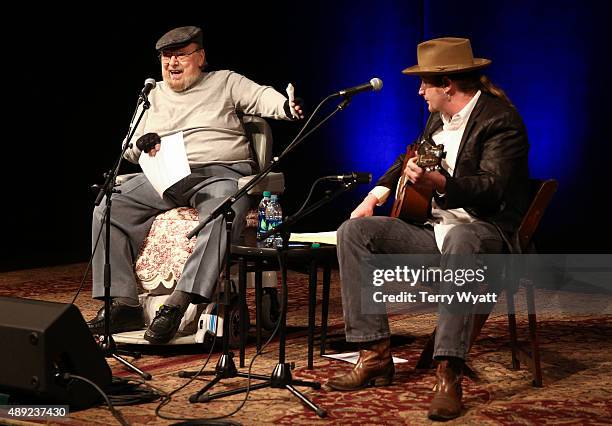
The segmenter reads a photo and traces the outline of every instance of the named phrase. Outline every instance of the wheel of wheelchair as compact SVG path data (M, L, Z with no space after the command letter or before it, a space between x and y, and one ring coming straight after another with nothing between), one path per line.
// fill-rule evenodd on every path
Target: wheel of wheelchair
M277 289L272 287L266 287L263 289L262 302L262 325L261 323L262 328L268 331L272 331L276 327L280 314L280 300L278 294Z
M239 348L240 344L240 324L241 316L239 298L237 295L232 295L228 315L223 316L225 319L229 318L229 328L230 332L229 337L229 344L230 348L235 349ZM247 315L245 319L246 323L247 334L250 327L250 319L249 314L247 309Z

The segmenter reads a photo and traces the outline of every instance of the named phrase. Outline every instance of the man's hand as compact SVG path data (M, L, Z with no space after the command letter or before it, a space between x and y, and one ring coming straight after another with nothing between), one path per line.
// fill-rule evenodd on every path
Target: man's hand
M303 102L301 98L295 98L290 104L291 107L294 111L300 120L304 118L303 106Z
M362 217L367 217L373 215L373 211L378 201L377 197L369 193L365 198L350 215L350 219Z
M405 168L404 173L407 177L409 181L415 185L435 188L441 194L445 192L446 181L446 177L438 171L427 172L416 164L416 157L411 157L408 161Z
M288 99L285 103L284 107L286 115L291 118L296 119L304 119L303 106L303 100L300 98L295 98L294 91L294 87L290 82L286 88L286 92L288 96Z
M141 136L136 142L136 146L142 151L149 154L149 156L154 157L159 150L160 152L161 144L161 139L157 133L148 133Z
M286 100L284 106L284 110L287 117L292 118L296 120L304 118L304 115L302 106L303 104L301 98L296 98L292 100Z

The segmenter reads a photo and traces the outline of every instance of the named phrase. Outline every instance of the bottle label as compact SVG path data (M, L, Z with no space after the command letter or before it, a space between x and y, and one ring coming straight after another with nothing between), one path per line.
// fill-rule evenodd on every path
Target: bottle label
M273 229L279 225L283 221L280 219L268 219L267 224L267 229L265 230L269 230Z
M260 214L259 216L258 225L258 234L261 234L267 232L268 228L268 223L266 218L264 214Z
M265 243L266 247L277 247L279 244L280 246L279 241L283 241L279 234L275 234L273 235L272 235L267 238ZM268 218L267 223L268 226L267 230L271 230L273 229L282 223L282 219L278 218L279 219L274 219Z

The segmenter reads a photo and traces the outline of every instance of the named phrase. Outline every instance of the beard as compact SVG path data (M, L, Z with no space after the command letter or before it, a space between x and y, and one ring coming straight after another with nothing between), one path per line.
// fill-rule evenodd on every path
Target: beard
M178 80L172 80L170 73L165 74L163 78L166 84L175 92L179 93L184 91L190 88L193 84L197 82L201 75L201 72L187 74L183 71L182 79Z

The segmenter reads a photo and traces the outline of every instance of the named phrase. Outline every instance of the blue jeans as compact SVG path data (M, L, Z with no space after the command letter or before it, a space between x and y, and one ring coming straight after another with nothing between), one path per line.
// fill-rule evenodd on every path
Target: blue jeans
M452 269L453 255L466 255L480 253L501 253L503 249L503 239L494 225L482 221L456 225L446 234L441 253L437 247L432 226L413 225L396 218L374 216L352 219L344 222L338 231L337 238L346 337L348 342L367 342L390 337L388 318L387 314L363 314L360 287L362 282L361 267L363 260L374 254L440 254L440 266ZM466 359L473 326L474 318L473 314L452 312L439 305L434 357L449 356Z

